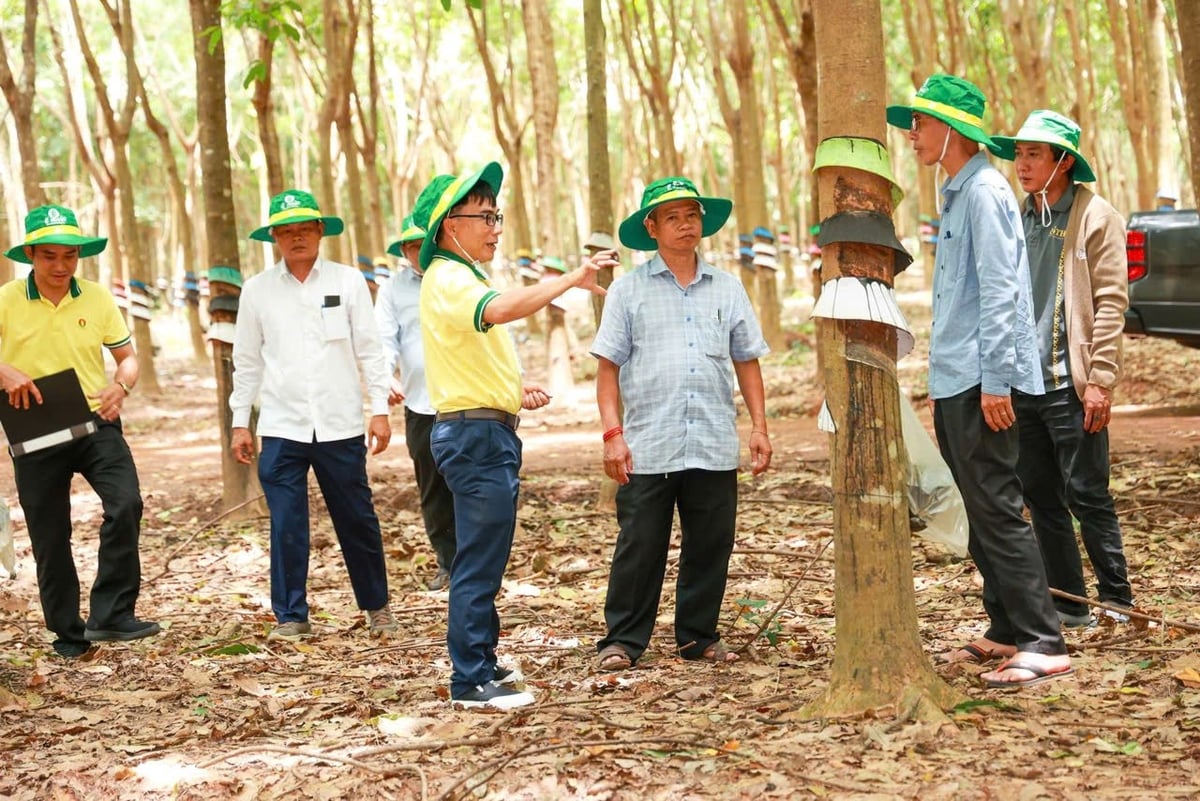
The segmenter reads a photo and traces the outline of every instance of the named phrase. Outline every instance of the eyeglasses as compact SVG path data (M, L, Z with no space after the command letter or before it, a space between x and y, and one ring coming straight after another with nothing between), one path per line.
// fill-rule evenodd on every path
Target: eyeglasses
M447 219L460 218L474 218L481 219L488 228L503 224L504 216L502 213L485 212L476 214L467 214L449 215Z
M917 115L913 114L911 117L910 131L915 134L919 134L921 125L921 120Z

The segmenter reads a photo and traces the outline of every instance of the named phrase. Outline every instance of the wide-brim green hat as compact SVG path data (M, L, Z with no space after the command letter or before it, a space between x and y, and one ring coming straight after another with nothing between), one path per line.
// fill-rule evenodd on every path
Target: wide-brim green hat
M344 230L344 223L340 218L321 214L318 204L312 194L300 190L290 189L276 195L271 199L269 209L269 219L265 225L253 231L250 235L250 239L266 242L276 242L270 230L274 227L315 220L324 223L323 237L340 235Z
M425 239L426 234L425 230L414 222L414 215L410 214L403 219L401 225L401 232L398 239L388 246L387 251L390 254L398 257L403 255L403 251L402 246L406 243Z
M1034 110L1028 116L1017 133L1011 137L997 136L991 137L999 149L995 152L999 157L1010 161L1015 159L1015 147L1018 142L1028 142L1045 143L1062 149L1075 158L1075 167L1072 175L1074 180L1084 182L1091 182L1096 180L1095 174L1087 161L1081 154L1078 147L1081 136L1081 128L1074 121L1052 110Z
M84 236L78 225L77 219L73 211L67 207L56 205L44 205L33 209L25 216L25 237L22 243L12 246L5 254L9 259L26 264L32 263L25 253L25 247L51 244L78 247L80 257L88 257L96 255L106 249L107 238Z
M438 176L422 194L428 191L437 196L430 209L428 221L425 227L426 237L421 249L419 259L421 269L427 269L437 248L437 235L443 220L451 209L465 197L480 182L487 183L498 196L503 179L503 170L499 163L493 161L473 172L465 173L447 182L443 176Z
M649 235L645 226L645 219L658 205L679 200L694 200L700 205L703 214L702 237L709 237L721 229L730 216L733 204L729 199L701 196L694 182L682 177L674 176L657 180L648 185L642 194L641 207L622 222L618 230L620 242L628 248L645 251L653 251L659 249L656 240Z
M986 100L981 90L967 79L939 73L929 76L919 89L910 105L891 105L886 108L887 123L906 130L911 129L913 111L939 119L967 138L985 145L991 152L1000 155L995 141L984 131L982 120L986 106Z

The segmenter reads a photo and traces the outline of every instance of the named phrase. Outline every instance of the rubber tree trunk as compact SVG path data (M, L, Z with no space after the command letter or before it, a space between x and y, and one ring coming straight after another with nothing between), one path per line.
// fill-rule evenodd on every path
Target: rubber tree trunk
M897 329L883 323L820 319L818 327L828 405L837 430L831 443L834 508L836 644L829 687L802 712L808 716L854 715L883 707L901 714L932 718L961 699L933 672L918 635L905 482L905 458L899 415L900 394L895 372ZM848 136L884 142L886 85L880 0L820 0L815 4L820 82L819 137ZM889 181L874 174L849 167L831 166L819 170L821 219L843 212L872 211L891 219L893 207ZM894 251L886 247L845 242L827 244L823 250L823 281L828 282L843 275L892 284Z

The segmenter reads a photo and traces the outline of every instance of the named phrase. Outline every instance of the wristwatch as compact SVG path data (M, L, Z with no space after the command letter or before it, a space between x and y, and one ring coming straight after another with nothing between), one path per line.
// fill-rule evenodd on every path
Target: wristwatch
M132 386L122 381L118 381L115 382L124 392L126 396L130 395L132 391Z

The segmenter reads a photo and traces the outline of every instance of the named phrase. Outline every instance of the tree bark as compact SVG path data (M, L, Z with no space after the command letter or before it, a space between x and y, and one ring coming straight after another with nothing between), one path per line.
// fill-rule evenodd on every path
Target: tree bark
M1194 3L1178 3L1177 8L1178 35L1180 39L1183 83L1183 89L1186 100L1187 126L1190 148L1190 163L1193 192L1200 181L1200 6Z
M556 154L554 140L558 114L558 73L555 57L550 15L545 0L522 0L523 21L533 106L537 180L539 189L533 196L538 224L536 243L547 255L564 256L557 218L559 201L556 189L559 185L555 175Z
M137 88L141 81L134 54L133 25L129 0L118 0L115 7L107 0L100 0L124 57L126 88L119 113L112 107L104 75L90 47L78 9L78 0L71 0L71 10L81 50L93 82L107 137L111 144L112 174L116 187L120 227L114 237L116 249L123 254L124 278L130 302L130 319L139 367L139 383L147 394L156 394L160 388L154 360L154 349L149 320L135 314L132 296L135 290L148 294L153 282L143 251L136 219L136 201L132 173L129 162L128 145L138 98Z
M198 130L205 205L205 230L211 264L240 269L240 264L226 113L225 72L225 51L221 35L220 0L189 0L192 24L196 71ZM235 461L231 453L232 413L228 403L232 388L233 369L231 344L213 338L212 343L221 437L223 508L229 510L261 496L261 489L255 468ZM238 516L244 519L262 513L263 503L252 503L242 508ZM236 314L214 312L213 322L236 322ZM209 291L241 294L230 285L216 283Z
M818 324L818 343L823 355L827 401L837 429L831 442L834 507L835 597L837 637L830 684L824 694L801 712L806 716L857 714L883 707L898 715L941 716L939 709L951 707L960 697L934 673L924 654L917 626L904 465L899 412L900 395L895 371L896 329L881 323L823 319ZM820 137L850 136L884 142L886 88L880 0L816 0L815 7L821 82ZM879 176L847 167L825 166L819 173L822 218L849 211L874 211L890 219L893 210L889 183ZM845 275L893 284L893 250L855 243L830 243L823 248L824 281Z
M46 197L40 182L38 163L37 133L34 122L33 107L36 89L37 47L36 37L38 13L38 0L25 0L24 24L22 39L22 66L19 81L13 75L3 37L0 37L0 87L7 101L15 122L17 143L21 162L21 177L24 196L28 209L46 204ZM11 265L4 266L11 271Z

